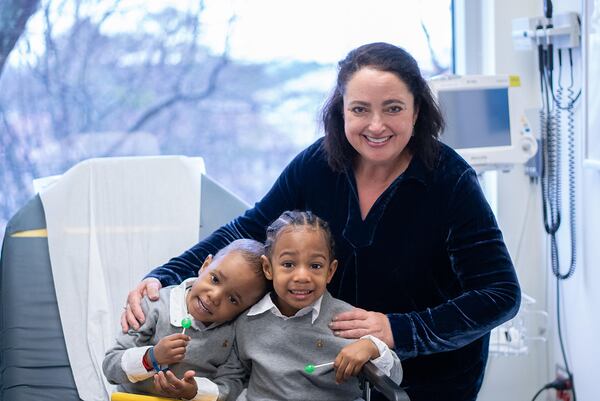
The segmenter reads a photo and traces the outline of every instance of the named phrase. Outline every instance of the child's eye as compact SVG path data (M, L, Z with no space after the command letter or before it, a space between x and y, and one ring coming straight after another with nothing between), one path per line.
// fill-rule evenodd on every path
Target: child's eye
M286 268L292 268L294 266L293 263L294 262L282 262L282 264L281 265Z
M234 305L238 305L239 303L237 299L231 296L229 298L229 302Z
M215 274L211 274L210 276L211 282L215 284L219 283L219 279Z
M317 263L313 263L312 265L311 263L311 268L314 269L321 269L323 266L321 264Z

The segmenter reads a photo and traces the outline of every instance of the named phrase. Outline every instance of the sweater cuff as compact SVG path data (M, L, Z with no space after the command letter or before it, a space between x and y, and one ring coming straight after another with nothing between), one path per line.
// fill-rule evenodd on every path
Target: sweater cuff
M208 379L203 377L194 377L197 385L197 393L195 397L185 401L215 401L218 399L219 393L218 387L215 383Z
M409 314L387 314L390 323L394 342L394 350L400 359L403 360L417 356L416 335L416 330L413 322Z
M121 360L121 367L127 376L130 382L134 383L151 377L155 374L155 370L147 371L143 364L142 360L146 352L151 346L145 346L143 347L136 347L127 349L123 354Z
M372 363L387 376L389 376L391 372L394 363L394 359L391 352L389 348L383 341L378 338L371 335L366 335L361 337L361 339L369 339L374 343L377 348L379 353L379 357L371 360Z

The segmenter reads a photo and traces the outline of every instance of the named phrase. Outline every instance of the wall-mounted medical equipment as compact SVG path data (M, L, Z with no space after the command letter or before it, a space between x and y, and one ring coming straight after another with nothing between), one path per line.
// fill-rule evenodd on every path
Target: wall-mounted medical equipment
M471 76L447 76L430 79L429 84L438 102L446 122L446 127L441 136L441 141L452 147L469 163L479 171L496 169L507 170L516 164L524 164L537 152L537 143L531 132L527 120L522 112L518 91L520 84L519 77L506 75L492 76L473 75Z
M512 21L512 36L515 49L520 50L531 50L540 43L552 42L555 49L564 48L575 48L580 46L580 36L581 32L578 13L570 12L569 13L557 14L550 18L544 16L519 18Z
M541 107L539 111L539 135L541 142L541 172L540 183L542 199L543 224L550 241L550 261L552 272L556 279L556 291L557 331L562 358L568 378L568 388L572 389L573 399L576 400L575 384L568 360L562 335L561 320L561 291L560 281L568 279L574 275L577 261L576 224L576 158L575 105L581 94L581 89L576 93L574 74L573 49L580 47L581 20L578 14L572 12L558 15L553 15L552 0L543 0L544 15L531 18L521 18L513 21L513 35L514 45L517 50L535 50L537 54ZM562 168L564 155L566 155L568 195L568 209L570 241L570 261L568 269L561 269L557 233L564 219L562 203L563 189L563 177ZM534 401L545 389L553 388L553 382L547 384L535 394ZM565 141L567 146L566 153L562 148ZM562 135L566 127L566 142Z

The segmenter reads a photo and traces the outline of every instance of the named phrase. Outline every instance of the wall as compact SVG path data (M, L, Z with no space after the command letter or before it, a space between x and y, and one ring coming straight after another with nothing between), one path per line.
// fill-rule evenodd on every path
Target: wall
M577 270L573 278L562 284L563 303L563 334L566 340L566 348L571 368L574 371L578 401L594 401L600 398L597 387L599 375L597 366L600 358L600 343L596 341L600 330L600 320L598 316L600 308L600 248L598 240L600 233L600 170L584 167L582 162L583 156L584 121L583 104L579 101L576 111L576 124L578 129L577 188L577 223L578 255ZM570 262L568 249L570 240L565 226L560 235L561 265L567 267ZM561 0L555 7L557 12L575 11L582 13L582 0ZM582 60L578 56L575 60L577 69L576 82L579 88L582 78L581 72ZM593 101L597 104L600 93L590 91L588 105ZM562 364L558 348L555 342L554 360ZM590 3L595 1L597 12L600 5L597 0L586 0ZM600 60L588 60L588 62L597 66ZM592 130L588 134L599 136L600 132ZM566 189L563 194L563 200L567 199ZM567 148L566 140L563 140L563 147ZM567 168L565 164L562 169L565 174ZM568 179L564 173L563 183ZM556 287L553 280L550 288Z

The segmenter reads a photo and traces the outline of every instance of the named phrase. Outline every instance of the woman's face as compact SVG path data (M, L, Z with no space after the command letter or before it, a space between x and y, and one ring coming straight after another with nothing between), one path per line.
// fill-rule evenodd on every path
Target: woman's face
M405 148L411 137L418 113L414 106L414 98L405 83L393 73L381 71L367 67L357 71L350 79L347 84L343 99L345 131L347 140L360 156L359 163L365 163L375 165L394 165L400 161L402 156L406 156Z

